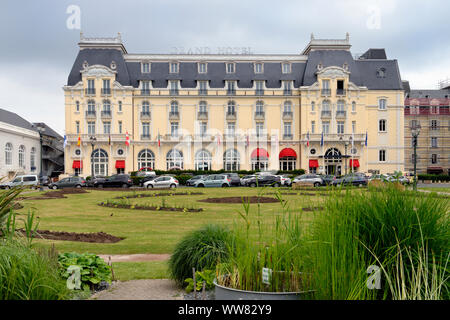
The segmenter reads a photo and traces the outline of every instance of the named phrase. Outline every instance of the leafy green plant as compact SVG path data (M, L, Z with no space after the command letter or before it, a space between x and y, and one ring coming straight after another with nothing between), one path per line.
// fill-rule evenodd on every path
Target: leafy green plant
M214 288L215 271L211 270L205 270L207 269L204 270L195 272L196 284L195 290L198 291L202 291L203 286L203 282L205 282L205 290L210 290ZM185 289L188 294L194 290L194 282L193 278L188 278L184 280L186 281L187 285Z
M217 264L228 260L229 251L228 250L229 246L232 241L232 237L228 229L218 225L207 225L186 235L176 246L173 253L170 258L169 263L169 271L172 278L177 281L179 285L183 285L185 279L192 277L192 269L200 270L207 269L215 269Z
M12 189L0 191L0 231L3 232L5 227L5 225L10 218L10 214L13 209L14 201L23 190L23 188L12 188Z
M111 283L112 276L111 271L111 267L102 259L97 255L85 253L84 254L74 253L64 253L58 255L58 260L60 267L60 274L64 279L68 279L71 274L67 269L71 266L76 266L80 267L82 289L90 288L91 290L102 281L105 281Z

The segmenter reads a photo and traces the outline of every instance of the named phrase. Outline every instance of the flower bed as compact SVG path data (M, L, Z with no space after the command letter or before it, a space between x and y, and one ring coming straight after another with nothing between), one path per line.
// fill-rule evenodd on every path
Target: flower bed
M108 202L102 202L97 205L101 206L105 206L104 207L124 209L137 210L163 211L186 212L199 212L203 211L203 208L196 208L176 207L172 207L161 205L163 206L153 205L145 205L131 204L115 202L110 202L106 201Z

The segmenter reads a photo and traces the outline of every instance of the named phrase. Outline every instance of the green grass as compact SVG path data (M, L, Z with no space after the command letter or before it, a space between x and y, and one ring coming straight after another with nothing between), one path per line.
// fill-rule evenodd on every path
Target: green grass
M421 190L425 190L433 192L442 192L449 193L450 195L450 187L435 187L437 188L431 187L422 187L418 189Z
M37 200L26 200L22 201L24 208L18 211L25 214L29 208L35 208L36 214L40 221L39 229L45 230L75 232L105 232L126 239L113 244L105 244L35 239L36 246L48 246L53 242L58 252L87 252L99 254L167 253L171 253L176 245L188 232L210 223L231 226L235 220L240 219L237 212L242 209L242 204L222 204L198 202L197 200L213 197L252 196L257 194L256 188L229 188L225 190L218 188L201 190L205 195L193 195L164 197L167 205L184 205L204 208L204 211L192 213L147 211L109 208L98 206L99 202L119 196L126 195L126 192L112 191L91 191L85 194L77 194L67 195L67 199ZM285 195L284 199L288 200L290 208L296 208L317 206L323 199L319 196ZM280 213L280 203L263 203L261 207L261 215L266 222L275 221L275 217ZM148 202L149 198L130 199L131 203L143 203ZM312 217L312 212L304 212L303 217L307 220ZM257 204L251 204L251 215L256 213ZM267 192L274 192L276 188L270 188ZM198 189L186 188L187 190L198 191ZM155 198L154 202L159 202L163 200ZM159 191L142 191L146 192L161 192Z
M165 279L169 278L168 267L166 261L149 261L145 262L120 262L112 263L113 266L114 276L116 280L124 281L142 279Z

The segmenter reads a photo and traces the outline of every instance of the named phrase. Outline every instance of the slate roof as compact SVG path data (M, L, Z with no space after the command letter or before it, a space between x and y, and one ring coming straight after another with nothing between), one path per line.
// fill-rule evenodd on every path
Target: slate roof
M29 122L15 113L5 110L0 108L0 122L2 122L18 127L38 132L36 128Z
M126 61L122 51L115 49L96 49L87 48L80 50L70 73L67 85L72 86L81 81L81 73L83 62L87 61L89 65L99 64L110 67L112 60L117 64L117 81L123 85L130 85L137 88L140 80L151 80L153 88L167 88L169 80L180 80L181 88L195 88L198 80L208 80L210 88L223 88L226 80L238 80L238 88L252 88L254 80L266 80L266 88L281 88L281 80L294 80L294 87L309 86L316 82L317 64L322 63L323 67L332 66L342 67L346 62L350 73L350 81L360 86L365 86L373 90L391 89L396 90L403 90L402 83L398 66L397 60L387 60L384 49L370 49L359 59L354 59L350 51L344 50L314 50L309 53L306 61L291 61L292 70L291 74L283 74L281 62L269 61L264 61L264 74L255 74L252 61L238 61L240 56L236 56L236 73L227 75L225 62L213 61L202 61L208 63L206 74L198 74L197 62L183 61L179 62L179 74L169 74L169 62L151 61L151 73L142 73L140 63L135 61ZM378 77L376 72L380 69L385 69L385 78Z
M427 98L427 96L431 99L435 98L448 99L450 96L450 88L446 89L432 90L422 90L420 89L416 90L412 90L407 94L407 98Z
M45 127L45 130L43 134L49 136L56 138L60 140L61 140L64 138L60 135L50 127L44 123L40 122L41 123L32 123L36 126L40 126Z

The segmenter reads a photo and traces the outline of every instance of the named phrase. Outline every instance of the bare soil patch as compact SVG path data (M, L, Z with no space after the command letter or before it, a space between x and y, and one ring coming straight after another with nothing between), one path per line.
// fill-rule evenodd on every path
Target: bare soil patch
M45 230L37 230L35 236L36 238L40 238L52 240L76 241L80 242L101 243L115 243L120 241L124 239L124 238L114 236L103 232L91 233L62 232ZM24 235L26 235L25 230L21 229L17 230Z
M154 197L173 196L177 196L196 195L204 195L204 193L202 192L181 192L177 193L154 193L138 194L126 196L119 196L114 199L121 199L125 198L130 199L135 198Z
M64 188L66 189L62 189L53 191L48 191L44 193L37 197L21 197L17 199L19 200L38 200L55 199L68 198L64 195L71 194L77 194L88 193L87 191L81 188Z
M200 202L213 203L232 203L241 204L244 200L244 202L255 203L275 203L280 202L276 199L271 197L264 197L253 196L249 197L233 197L213 198L209 198L201 200L197 200Z
M186 212L199 212L203 211L203 208L183 208L175 207L153 206L143 205L121 204L115 204L102 202L97 205L105 207L122 209L139 210L161 211L165 211Z

